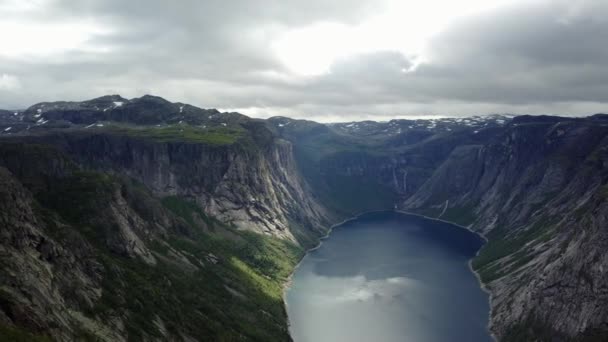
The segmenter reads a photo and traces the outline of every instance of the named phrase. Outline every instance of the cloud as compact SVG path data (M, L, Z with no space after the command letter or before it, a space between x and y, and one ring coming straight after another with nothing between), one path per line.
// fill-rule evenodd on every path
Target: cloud
M30 27L30 38L20 41L14 37L0 36L0 44L14 47L0 54L0 107L24 107L39 101L58 100L81 100L111 93L132 97L150 93L201 106L243 111L247 114L263 117L280 114L326 121L345 121L368 118L382 119L412 115L465 115L497 112L575 114L588 114L605 110L608 87L608 4L590 0L535 0L481 9L481 2L467 1L465 8L439 8L440 2L429 1L429 6L416 8L414 2L353 0L291 2L254 0L202 1L186 0L178 5L165 1L69 0L3 1L0 12L15 27ZM304 46L297 42L284 45L292 59L315 72L298 74L277 50L277 43L285 40L289 33L326 24L339 28L325 46L330 53L315 52L315 40ZM451 10L467 14L446 21ZM431 34L416 35L416 26ZM78 35L63 34L61 30L77 31ZM34 32L54 33L47 38ZM322 30L311 37L324 36Z
M20 88L20 83L18 78L12 75L4 74L0 74L0 90L5 90L12 91L16 90Z
M415 291L422 286L420 282L414 279L403 277L393 277L382 279L368 279L364 276L360 275L338 278L321 276L315 277L314 281L322 285L313 286L308 290L316 299L312 305L319 306L334 306L338 303L345 303L375 301L383 300L392 301L397 298L401 298L405 293Z

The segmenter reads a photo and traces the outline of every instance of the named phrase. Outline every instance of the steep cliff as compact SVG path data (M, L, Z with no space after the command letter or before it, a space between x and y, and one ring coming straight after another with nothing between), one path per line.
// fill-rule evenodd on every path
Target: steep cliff
M473 267L492 294L491 329L500 340L519 341L604 340L608 334L607 290L604 273L608 266L606 257L605 202L607 175L608 121L601 115L581 119L521 116L513 118L490 118L488 125L479 119L474 124L449 121L399 124L370 122L337 124L321 129L310 123L278 118L272 119L285 137L295 142L297 150L313 168L305 173L317 191L333 194L335 198L350 197L355 211L370 208L389 208L393 203L397 208L459 223L485 235L490 240L473 262ZM383 191L366 195L365 184L372 184ZM382 196L389 200L379 203L370 202L366 196ZM359 187L358 191L348 191L349 187Z
M457 146L472 144L484 144L490 138L502 131L507 119L503 117L490 117L485 120L480 119L404 120L393 120L385 123L367 122L324 125L308 121L277 117L269 119L270 123L275 126L281 136L295 144L295 154L307 182L312 185L327 207L331 207L340 212L352 215L368 210L393 209L396 204L414 194L431 176Z
M175 195L190 198L199 204L207 214L215 216L222 221L242 228L309 244L320 234L330 221L330 213L315 201L307 184L302 179L295 163L292 143L278 137L263 121L251 119L239 114L205 110L151 96L128 100L115 96L107 96L89 101L74 103L44 103L35 105L24 111L24 120L45 120L51 128L37 130L35 134L19 134L11 136L13 141L32 142L56 146L82 167L127 176L141 182L159 196ZM51 125L59 121L68 122L71 127L61 129Z
M464 145L456 148L420 189L402 204L403 208L460 223L486 235L489 241L472 264L492 294L492 311L491 330L504 341L541 340L600 340L608 335L608 288L604 271L608 268L606 218L606 183L608 179L608 127L602 118L576 119L517 117L503 132L484 145Z
M220 115L181 104L175 104L153 97L129 101L114 97L106 97L82 103L50 103L36 105L23 112L17 121L34 123L37 127L6 134L0 142L0 211L2 215L0 298L0 339L19 340L92 340L115 341L138 340L236 340L289 341L282 296L283 285L306 248L312 246L328 227L333 216L317 202L297 169L291 144L279 138L264 122L229 113ZM174 115L192 114L191 123L173 123Z
M20 112L0 112L0 211L1 225L0 338L18 340L289 340L281 288L305 249L315 244L333 222L361 211L398 208L459 223L487 236L488 242L471 264L492 295L491 329L501 341L526 341L604 340L608 334L607 244L608 120L602 115L579 119L528 116L348 123L328 125L280 117L256 121L240 114L207 110L150 96L130 100L114 95L82 102L40 103Z
M289 340L281 288L304 250L293 242L232 227L204 213L196 203L177 196L159 198L143 184L123 175L83 170L79 164L54 147L19 143L2 143L0 147L0 218L2 226L0 294L0 339L25 341L50 339L63 341L78 340L124 341L129 340L247 340L282 341Z

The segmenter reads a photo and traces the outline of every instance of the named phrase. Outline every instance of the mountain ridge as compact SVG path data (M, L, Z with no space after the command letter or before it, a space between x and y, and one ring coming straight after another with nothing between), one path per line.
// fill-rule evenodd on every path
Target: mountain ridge
M136 262L151 272L164 265L177 265L166 277L181 277L182 272L205 275L224 290L213 290L227 306L249 307L243 293L256 293L245 284L263 284L273 300L255 295L259 302L269 306L279 341L286 335L282 299L273 296L305 249L315 245L331 224L364 211L401 209L455 222L484 234L490 240L472 264L492 293L491 331L501 340L593 340L608 336L604 272L608 265L601 252L605 247L604 209L608 142L608 120L600 114L578 119L549 116L502 116L326 124L280 117L253 119L240 114L207 110L150 96L129 100L113 95L82 102L40 103L22 112L0 114L0 175L9 185L5 197L28 190L33 194L28 201L55 215L56 223L94 243L89 251L104 251L107 266ZM102 339L132 338L189 340L196 335L218 338L218 330L201 331L165 317L140 316L127 305L117 306L122 315L110 312L116 320L112 337L97 334ZM64 211L43 194L64 194L70 199L78 189L86 189L82 202L100 206L88 195L105 194L110 209L99 209L94 222ZM249 335L247 325L229 326L207 306L208 328L221 326L243 339L272 338L256 329ZM0 302L2 324L32 328L31 322L15 321L15 317L5 313L23 299L13 291ZM256 241L255 253L243 254L229 246L235 241ZM0 288L15 289L15 284L29 281L14 272L25 265L15 262L7 270L15 275L15 282L0 284ZM92 331L75 323L64 325L74 336L87 335ZM22 260L15 241L2 246L11 250L11 260ZM71 338L47 327L38 331L61 340ZM99 320L98 313L86 311L79 324ZM36 227L16 214L5 221ZM91 235L83 226L95 226L106 235ZM80 312L86 305L60 304ZM158 335L140 334L145 325ZM106 271L98 274L104 280L114 273ZM26 304L34 318L38 309ZM99 298L88 296L87 302L99 302ZM289 260L280 264L276 257ZM32 214L39 221L43 214Z

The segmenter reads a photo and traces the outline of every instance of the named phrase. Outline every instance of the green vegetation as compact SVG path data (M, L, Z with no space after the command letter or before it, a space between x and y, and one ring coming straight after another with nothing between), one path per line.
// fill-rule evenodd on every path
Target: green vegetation
M15 342L49 342L53 341L48 337L43 335L32 334L16 327L7 325L0 323L0 341Z
M448 208L443 214L440 218L447 221L453 222L459 225L464 226L468 226L473 223L476 219L472 206L467 206L465 207L458 207Z
M280 283L257 272L250 265L234 256L228 258L228 251L214 250L213 255L218 258L217 265L205 259L211 252L198 247L195 242L173 241L177 245L190 243L190 248L194 252L189 258L196 267L180 269L179 265L160 259L156 266L147 265L137 260L105 255L103 264L110 270L104 279L104 295L95 310L96 315L111 317L122 312L127 313L126 325L129 335L129 340L136 341L145 340L145 334L159 337L161 332L155 322L160 318L169 331L184 331L189 335L201 340L225 341L240 340L278 341L286 339L286 316L283 309L281 297L272 294L280 292ZM169 258L169 254L157 249L158 253Z
M198 325L213 329L207 332L199 331L196 336L207 336L213 339L219 336L231 340L241 336L254 340L266 341L285 340L287 336L286 325L286 315L282 301L283 285L303 253L301 249L290 242L250 232L237 231L211 218L205 216L199 208L191 202L177 197L164 198L163 203L177 215L185 220L195 224L199 217L212 227L211 232L204 232L198 229L196 238L190 239L174 236L169 239L169 244L173 249L186 252L192 264L203 263L204 267L189 275L182 274L186 279L178 283L172 278L173 290L176 285L188 287L188 290L172 291L178 298L183 293L187 295L183 300L205 313L204 317L200 317Z
M502 229L498 228L494 230L492 234L488 236L489 242L484 245L480 251L479 255L473 259L472 266L480 275L482 281L486 283L513 272L519 269L533 258L530 248L539 243L544 242L551 238L553 234L553 225L551 221L546 221L540 218L533 226L526 230L518 232L514 234L508 234ZM507 265L492 265L493 262L510 255L512 255Z
M193 201L173 196L159 200L153 197L145 187L133 181L97 172L76 171L62 179L56 179L48 183L48 191L40 192L36 196L40 204L37 212L45 223L50 235L59 240L72 234L82 235L95 250L96 258L103 266L101 299L91 307L84 305L80 308L87 317L104 322L122 316L129 341L140 341L181 332L201 340L218 341L288 341L287 318L282 298L283 286L305 251L291 242L250 232L237 230L205 214ZM111 206L119 208L118 196L122 196L129 207L148 223L169 222L168 231L159 235L152 234L146 241L156 260L156 265L147 264L143 260L118 253L108 243L117 239L117 223L109 210ZM0 340L31 341L45 341L16 329L0 326ZM77 332L83 340L94 340L88 331Z
M176 196L168 196L161 199L161 204L178 216L184 219L190 226L195 226L201 222L197 219L202 219L206 223L212 226L215 224L219 224L219 222L210 218L204 214L200 208L195 202L186 200Z
M111 199L112 193L116 188L115 180L106 174L95 172L81 171L77 171L70 176L49 184L50 191L39 193L39 199L46 205L52 208L61 214L64 219L73 222L80 222L80 218L85 218L90 214L90 210L101 208L107 205Z
M104 228L105 220L90 218L100 211L92 210L108 200L105 190L129 186L122 181L98 173L79 173L68 182L59 185L53 195L62 197L62 209L66 203L73 209L59 211L64 218L79 228L98 249L104 269L102 299L86 314L104 320L116 316L123 316L130 341L141 341L151 336L162 337L162 332L158 322L162 321L168 333L181 331L202 340L227 341L239 340L282 341L287 339L287 320L282 299L283 284L304 252L290 242L249 232L237 231L206 215L192 202L176 197L166 197L160 202L195 233L189 238L181 234L170 234L165 240L155 240L151 244L157 260L157 265L149 265L140 260L117 255L106 248L104 234L112 234ZM175 259L176 252L187 258L189 264Z
M194 222L194 217L199 217L213 228L209 233L198 230L197 238L193 240L175 238L169 241L172 246L186 250L196 255L213 249L220 255L224 255L227 259L234 257L242 261L259 275L264 275L265 280L272 279L281 281L286 280L295 265L303 255L304 251L291 242L284 240L247 231L236 230L212 218L206 216L196 204L185 199L173 196L163 199L163 204L174 213L187 221Z
M0 322L0 341L23 342L49 342L52 340L46 336L32 333L24 330L24 329L14 326L13 326ZM11 295L4 290L0 289L0 308L9 308L10 313L11 301Z
M438 207L427 207L425 208L420 208L412 210L410 211L413 213L431 218L436 218L441 214L442 210L442 208Z
M244 135L245 131L237 128L222 128L224 127L205 128L187 125L174 125L155 127L157 126L147 126L142 128L138 127L119 125L113 124L104 129L107 131L116 134L142 138L149 139L160 142L181 142L198 143L216 145L222 145L233 144Z

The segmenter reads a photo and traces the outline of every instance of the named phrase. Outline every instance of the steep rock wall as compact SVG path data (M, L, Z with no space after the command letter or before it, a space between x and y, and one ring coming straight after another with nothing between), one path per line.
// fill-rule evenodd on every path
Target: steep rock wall
M472 264L492 293L492 310L491 329L502 340L522 341L537 338L542 340L581 339L607 335L608 284L603 273L608 267L608 259L604 251L608 248L606 224L606 186L608 179L608 127L593 121L556 122L516 122L488 144L461 146L454 150L417 193L401 204L402 208L468 225L474 230L481 232L489 238L489 242Z
M331 215L316 202L308 186L300 175L295 163L291 143L276 138L264 144L234 144L218 145L183 142L162 142L125 135L107 134L61 134L26 139L57 146L84 167L128 176L141 182L159 196L177 195L194 199L207 213L240 228L285 238L295 241L301 238L307 241L321 235L329 224Z

